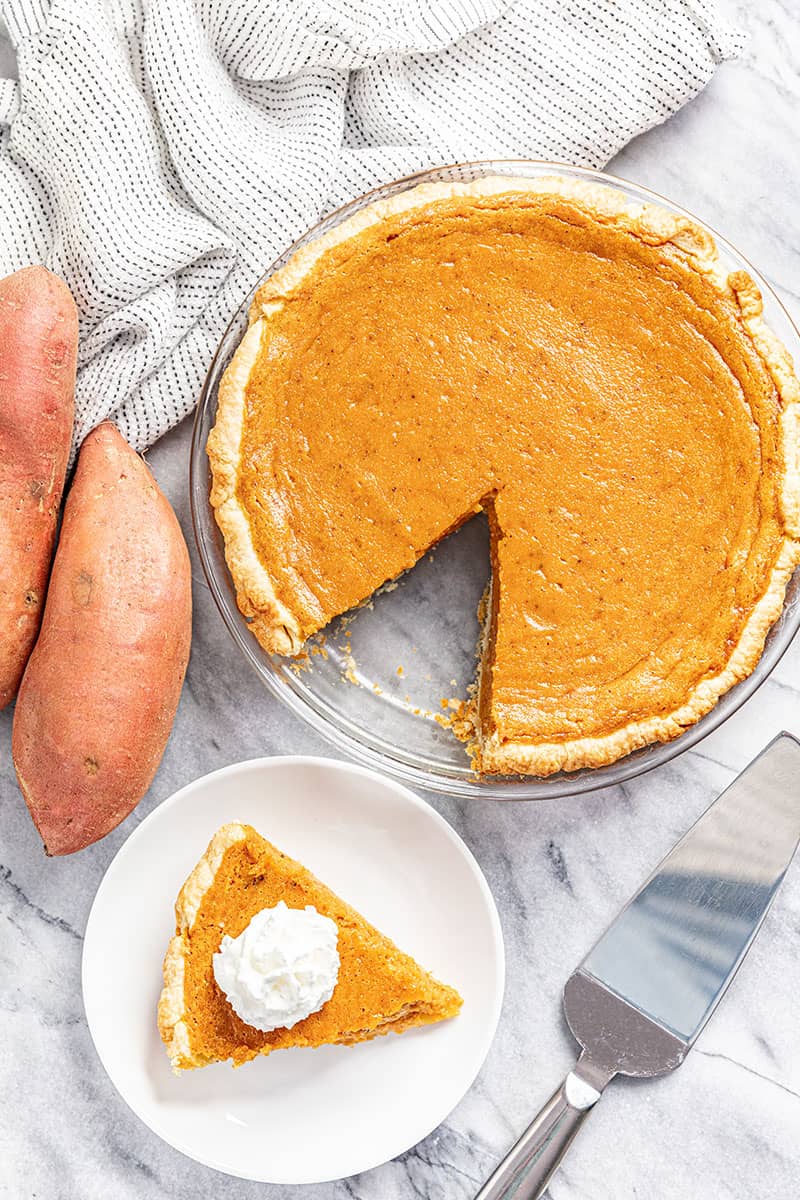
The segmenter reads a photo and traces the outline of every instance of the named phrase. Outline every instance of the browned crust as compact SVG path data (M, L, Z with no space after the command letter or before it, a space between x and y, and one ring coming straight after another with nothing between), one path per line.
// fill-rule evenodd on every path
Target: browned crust
M706 277L724 298L739 305L741 321L771 377L781 400L781 435L784 469L780 492L785 535L762 598L754 608L725 667L714 678L701 681L676 711L632 723L602 736L547 743L502 740L497 734L480 733L474 764L484 773L545 775L611 763L647 743L672 740L712 709L721 695L752 672L761 655L766 634L782 610L786 586L800 558L800 388L788 352L763 321L761 294L746 272L725 273L710 235L689 219L653 205L632 206L623 194L603 185L552 176L536 179L491 177L468 183L428 183L367 206L330 232L301 249L259 289L252 306L250 327L221 384L216 426L209 438L208 451L214 482L211 499L225 538L227 559L236 586L239 605L259 642L269 651L295 655L301 648L300 619L277 600L273 581L256 554L247 517L235 494L245 390L261 338L278 317L286 300L328 250L390 216L448 198L515 193L550 194L571 199L598 222L626 231L650 245L672 244L682 250L692 268Z
M176 1071L206 1065L206 1060L195 1055L191 1048L184 1001L184 979L186 958L188 951L188 933L192 928L204 896L211 886L227 849L248 837L245 829L240 823L230 823L221 827L215 834L205 852L191 872L180 891L175 904L176 933L169 942L163 965L164 986L159 1001L157 1013L158 1028L173 1067Z

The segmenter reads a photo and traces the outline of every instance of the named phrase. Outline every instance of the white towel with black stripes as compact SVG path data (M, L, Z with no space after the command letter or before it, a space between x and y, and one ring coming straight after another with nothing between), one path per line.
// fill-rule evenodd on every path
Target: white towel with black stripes
M436 164L485 157L534 157L599 167L634 136L667 118L705 86L719 63L739 52L740 36L707 0L171 0L0 0L0 12L17 55L19 80L0 80L0 276L32 262L43 262L66 280L78 302L81 319L76 443L104 416L112 416L131 443L143 450L191 410L226 321L268 265L321 214L381 182Z

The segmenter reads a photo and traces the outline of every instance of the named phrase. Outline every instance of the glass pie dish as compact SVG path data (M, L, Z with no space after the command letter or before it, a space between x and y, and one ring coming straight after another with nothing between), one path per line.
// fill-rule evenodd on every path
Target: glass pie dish
M503 799L539 799L572 795L627 781L675 757L715 729L749 697L777 664L800 624L800 570L790 582L782 614L769 633L763 654L752 674L725 694L708 714L674 741L648 745L609 765L544 778L479 776L474 773L465 747L448 724L475 677L480 630L477 610L489 576L488 531L484 517L477 517L428 552L410 572L382 588L369 602L337 619L310 641L300 660L271 655L258 644L237 606L234 589L225 561L223 540L209 503L210 473L205 447L216 416L218 384L246 328L251 293L234 316L218 348L202 390L195 421L190 466L190 494L195 535L208 584L233 639L270 691L339 749L410 784L455 795ZM498 160L454 165L422 172L374 190L328 216L296 242L267 270L264 280L284 265L296 250L337 226L364 206L426 182L474 179L497 174L532 178L552 174L604 183L618 189L633 203L653 203L677 213L692 216L651 191L599 172L540 161ZM762 291L765 319L796 360L800 362L800 338L783 306L764 279L726 240L710 228L725 269L748 271Z

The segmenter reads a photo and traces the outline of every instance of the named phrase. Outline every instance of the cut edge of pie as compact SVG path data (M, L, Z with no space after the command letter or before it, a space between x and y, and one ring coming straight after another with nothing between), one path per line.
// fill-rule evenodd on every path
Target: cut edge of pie
M163 989L158 1003L157 1026L175 1073L227 1060L221 1057L204 1055L193 1045L185 989L191 935L204 901L215 883L228 851L240 843L251 841L262 854L266 854L303 887L305 896L326 916L329 905L336 907L347 924L359 929L369 943L358 952L363 956L373 949L388 956L395 970L400 969L406 988L411 980L419 996L415 1002L408 999L390 1012L372 1014L371 1025L341 1029L338 1036L308 1037L302 1030L318 1013L290 1029L275 1031L281 1035L280 1045L265 1044L255 1049L245 1046L240 1054L228 1054L236 1066L259 1055L267 1055L275 1049L328 1044L350 1045L384 1035L456 1017L462 1006L462 999L457 990L439 981L370 924L358 912L318 880L305 867L280 852L250 826L235 821L219 828L181 889L175 904L176 932L169 942L163 965ZM343 960L337 987L347 966Z
M224 538L226 558L235 585L238 605L259 643L270 652L288 656L299 654L305 644L297 617L278 599L273 580L255 550L247 515L237 497L239 450L244 422L246 389L266 332L286 301L323 256L334 247L389 217L448 198L533 193L571 199L596 221L627 233L654 247L671 243L683 251L690 266L713 284L723 298L737 305L743 326L772 379L781 404L780 431L784 467L780 497L785 533L764 592L754 607L724 668L713 677L699 682L680 707L671 712L632 722L600 736L541 742L506 739L482 732L480 718L480 678L490 640L485 629L474 699L469 703L476 736L469 748L476 769L484 773L546 775L608 764L647 744L672 740L710 711L724 693L751 673L762 653L766 635L782 611L787 583L800 562L800 387L787 350L762 319L762 297L754 280L745 271L725 272L712 236L690 219L655 205L632 205L623 194L608 186L550 175L534 180L516 177L488 177L468 183L425 183L390 198L369 204L334 229L296 251L288 263L262 285L251 304L249 327L220 383L215 427L209 435L207 450L212 472L211 503ZM491 605L487 606L487 623L491 618Z

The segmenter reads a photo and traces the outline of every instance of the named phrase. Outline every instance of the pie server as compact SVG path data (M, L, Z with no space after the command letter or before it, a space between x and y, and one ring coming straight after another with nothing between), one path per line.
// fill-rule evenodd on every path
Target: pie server
M564 1011L572 1033L583 1048L577 1064L477 1196L477 1200L535 1200L540 1197L583 1122L615 1074L651 1078L680 1066L739 968L782 881L800 837L800 740L781 732L711 806L665 858L592 949L564 986Z

